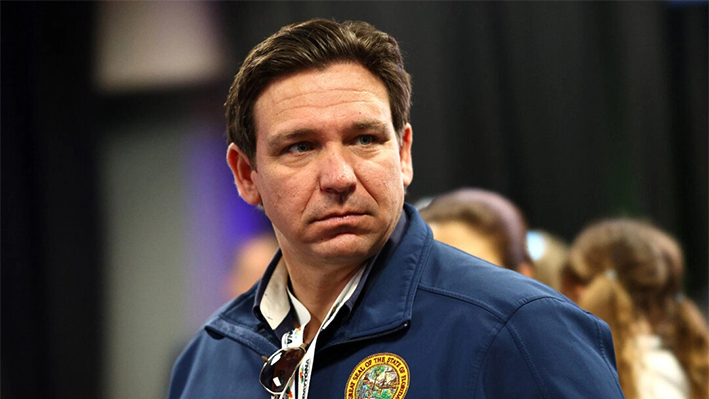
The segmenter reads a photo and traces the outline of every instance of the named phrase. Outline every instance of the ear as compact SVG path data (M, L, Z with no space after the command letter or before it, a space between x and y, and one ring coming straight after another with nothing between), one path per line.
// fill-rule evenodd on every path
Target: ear
M408 187L411 183L413 178L413 168L411 148L412 148L413 134L411 125L407 123L404 129L401 139L401 143L399 151L400 155L401 169L404 187Z
M234 176L235 182L240 196L248 203L252 205L257 205L261 203L261 197L257 187L253 179L253 174L257 173L252 167L249 158L232 142L227 149L227 162Z

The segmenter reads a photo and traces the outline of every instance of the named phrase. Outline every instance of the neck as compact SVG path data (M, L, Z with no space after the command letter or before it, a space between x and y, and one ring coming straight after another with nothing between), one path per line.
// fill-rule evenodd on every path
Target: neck
M291 267L286 259L286 267L288 271L293 293L309 312L311 316L311 320L306 327L304 334L304 342L310 342L314 337L335 301L350 280L364 264L338 267L301 267Z

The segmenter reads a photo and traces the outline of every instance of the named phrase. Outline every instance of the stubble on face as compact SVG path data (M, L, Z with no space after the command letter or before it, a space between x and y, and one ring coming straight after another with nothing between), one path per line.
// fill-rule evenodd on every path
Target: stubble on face
M336 64L323 71L309 70L277 80L268 87L257 101L254 112L257 131L257 155L258 171L251 172L266 211L272 222L285 256L297 261L329 263L361 263L378 251L394 229L403 206L404 186L409 183L402 169L399 144L393 129L387 91L383 84L367 70L356 64Z

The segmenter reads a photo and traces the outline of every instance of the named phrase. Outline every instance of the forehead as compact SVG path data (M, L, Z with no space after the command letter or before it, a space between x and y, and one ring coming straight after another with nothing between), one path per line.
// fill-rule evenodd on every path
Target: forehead
M294 128L293 124L333 122L357 116L380 118L391 125L391 116L387 89L379 79L364 67L355 63L336 63L323 70L310 69L278 78L268 85L257 99L254 109L256 132L271 132Z

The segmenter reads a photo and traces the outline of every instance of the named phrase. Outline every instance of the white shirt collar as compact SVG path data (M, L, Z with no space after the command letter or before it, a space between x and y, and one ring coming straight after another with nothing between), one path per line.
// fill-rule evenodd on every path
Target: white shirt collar
M270 279L262 297L260 307L261 312L270 327L274 330L281 324L290 311L291 307L289 299L288 280L288 275L284 260L281 257ZM304 306L298 302L303 308L307 314L307 311ZM300 310L298 314L300 319Z

